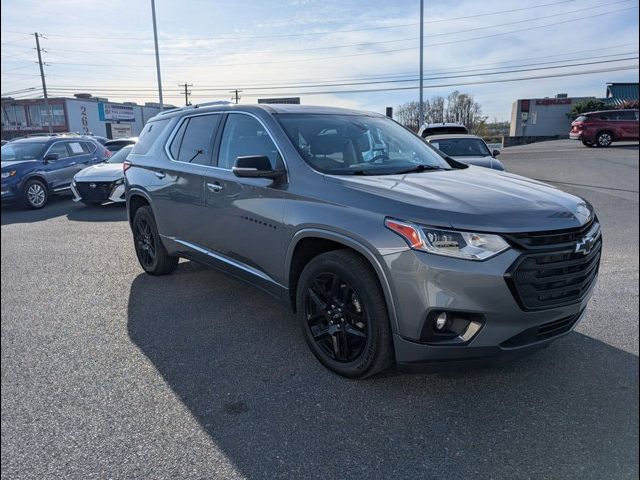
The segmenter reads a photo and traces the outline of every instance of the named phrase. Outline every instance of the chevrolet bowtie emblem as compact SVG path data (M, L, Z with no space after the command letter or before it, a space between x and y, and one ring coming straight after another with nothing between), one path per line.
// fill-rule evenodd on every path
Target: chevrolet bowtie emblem
M577 243L575 247L575 253L581 253L585 255L589 254L593 248L594 244L595 244L596 238L591 235L586 236Z

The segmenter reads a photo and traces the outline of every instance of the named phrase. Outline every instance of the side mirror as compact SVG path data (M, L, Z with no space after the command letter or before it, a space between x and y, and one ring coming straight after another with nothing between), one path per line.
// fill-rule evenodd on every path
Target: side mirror
M494 149L492 153L493 158L494 157L496 157L500 154L500 150Z
M60 156L58 153L48 153L44 158L45 163L52 161L58 160Z
M235 176L242 178L268 178L275 179L284 175L285 174L284 170L274 170L268 157L266 156L238 156L232 169Z

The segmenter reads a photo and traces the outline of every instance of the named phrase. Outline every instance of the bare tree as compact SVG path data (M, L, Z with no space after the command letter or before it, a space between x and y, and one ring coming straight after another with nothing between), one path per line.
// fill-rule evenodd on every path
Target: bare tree
M419 103L414 101L406 103L396 108L397 120L407 127L417 131L422 123L433 123L452 122L464 124L471 131L475 131L481 123L485 122L486 118L482 116L482 110L480 105L475 101L471 95L454 91L445 98L441 96L436 96L426 100L424 104L424 119L419 119Z

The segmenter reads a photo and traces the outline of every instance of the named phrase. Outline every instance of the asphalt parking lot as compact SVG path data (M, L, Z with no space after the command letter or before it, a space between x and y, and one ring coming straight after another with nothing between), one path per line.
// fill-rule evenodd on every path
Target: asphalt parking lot
M506 149L500 157L510 171L547 181L586 198L596 207L603 225L605 244L600 279L585 319L573 333L541 352L499 367L431 374L390 374L367 381L348 381L326 371L309 352L291 313L264 293L193 263L183 262L175 274L157 279L144 274L136 261L123 207L115 205L91 209L61 198L39 212L2 208L1 290L2 390L2 478L11 478L466 478L638 478L638 144L620 144L608 149L589 149L576 142L558 141Z

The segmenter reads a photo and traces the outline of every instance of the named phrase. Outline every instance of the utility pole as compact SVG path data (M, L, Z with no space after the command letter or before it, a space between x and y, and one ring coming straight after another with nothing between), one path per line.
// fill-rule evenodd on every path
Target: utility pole
M48 101L48 97L44 72L40 46L39 41L39 35L36 31L34 34L36 42L36 46L39 66L42 84L44 98L45 108L49 112L48 129L50 134L54 133L53 132L53 121L52 108Z
M424 73L423 69L424 53L424 44L423 46L424 38L424 0L420 0L420 51L419 55L420 59L419 62L420 62L419 99L419 123L418 127L419 129L424 121L424 109L423 86L423 81Z
M184 84L178 84L178 86L184 87L185 102L185 106L189 106L191 104L189 101L189 96L191 93L191 91L187 88L193 86L193 84L189 84L185 82Z
M164 109L162 87L159 52L158 45L157 25L156 21L155 0L151 0L153 27L154 38L155 52L156 65L157 75L158 91L160 107L161 111Z
M241 92L243 91L241 90L236 89L229 92L233 94L233 97L231 98L237 105L239 102L240 97L239 94Z

